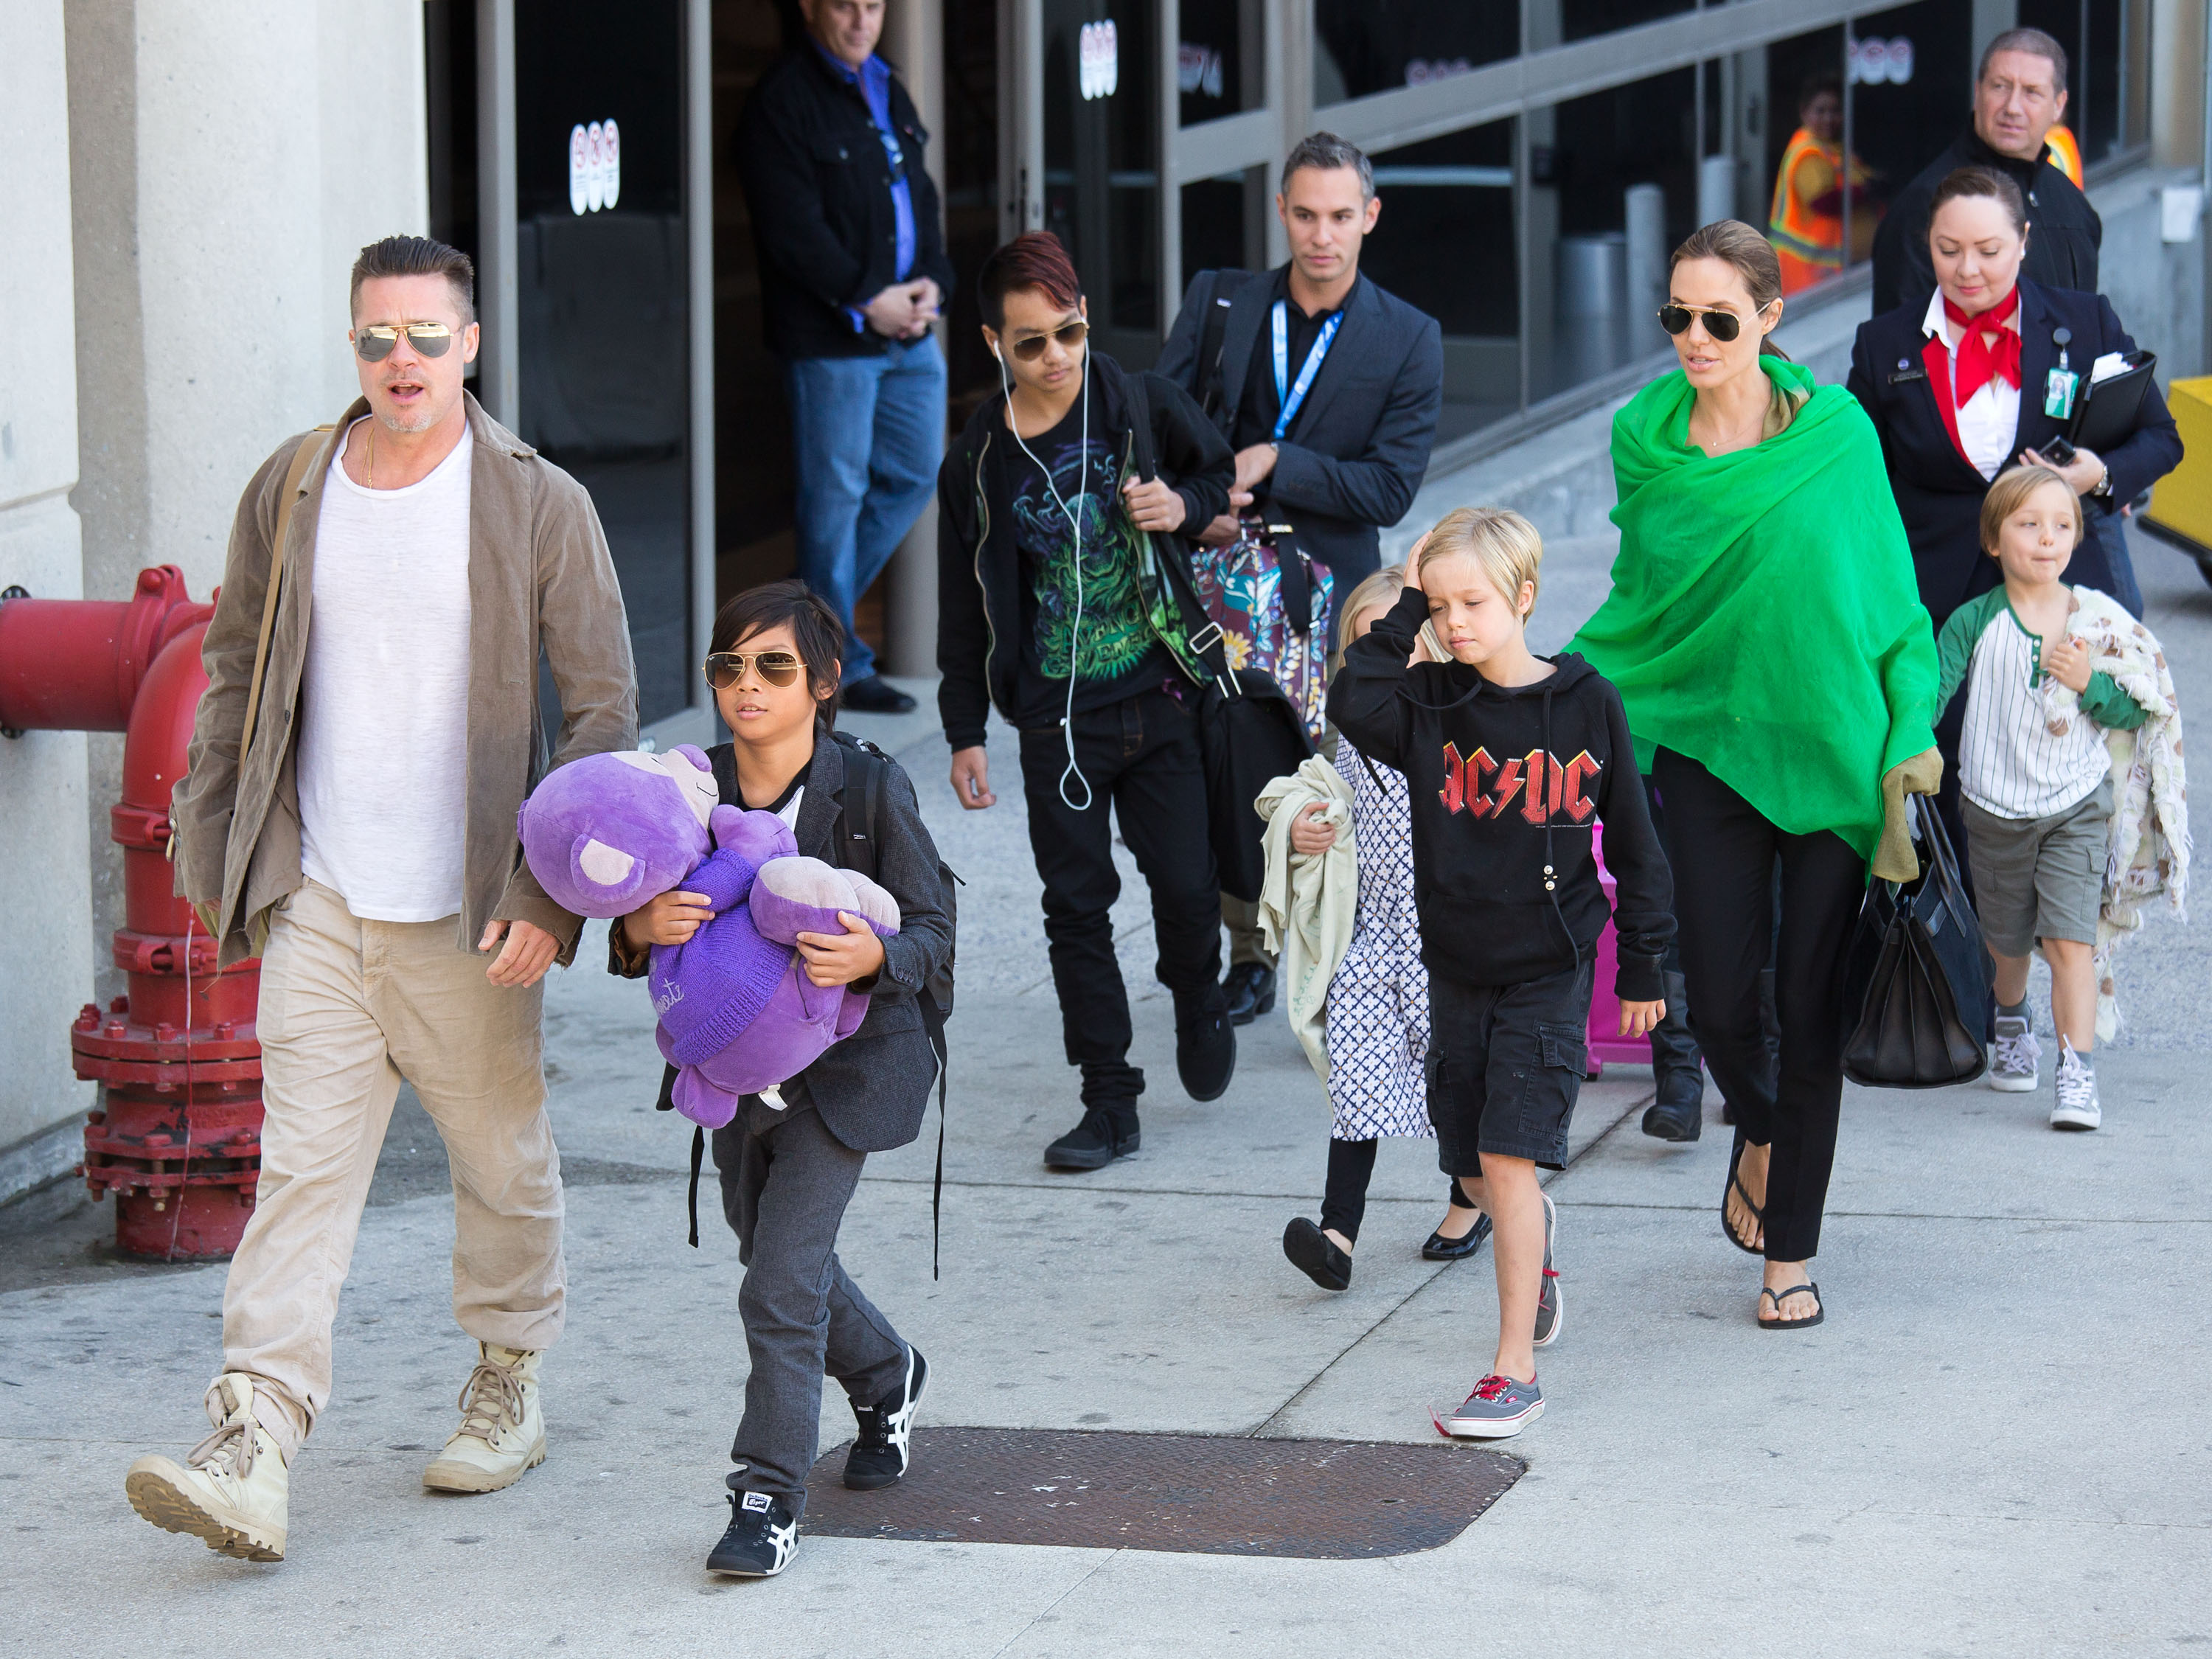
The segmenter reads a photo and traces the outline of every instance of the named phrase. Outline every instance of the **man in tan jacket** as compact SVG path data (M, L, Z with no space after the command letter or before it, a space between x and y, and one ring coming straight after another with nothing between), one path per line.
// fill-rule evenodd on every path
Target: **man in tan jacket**
M224 1298L224 1366L206 1396L215 1431L184 1459L140 1458L125 1484L142 1516L234 1557L277 1560L285 1548L289 1466L330 1395L331 1322L400 1080L412 1083L447 1145L455 1197L454 1311L479 1357L461 1395L459 1426L423 1474L430 1488L477 1492L508 1486L545 1455L538 1364L563 1324L562 1186L544 1097L542 975L573 956L581 922L549 899L519 855L516 813L532 783L552 765L636 743L635 678L622 596L599 520L585 489L488 416L462 386L478 340L467 256L424 238L393 237L365 248L352 273L353 349L362 395L338 423L282 444L246 488L229 543L187 775L173 793L177 879L231 963L258 951L265 1118L258 1206L232 1262ZM560 694L561 730L540 732L537 687L541 650Z

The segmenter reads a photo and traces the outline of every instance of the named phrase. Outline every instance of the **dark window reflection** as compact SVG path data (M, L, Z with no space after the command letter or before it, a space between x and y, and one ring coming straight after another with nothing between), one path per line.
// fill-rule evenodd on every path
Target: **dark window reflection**
M1853 204L1851 234L1854 262L1866 257L1885 204L1972 125L1971 94L1962 98L1960 88L1971 87L1974 64L1971 15L1947 0L1921 1L1857 19L1851 76L1852 151L1866 169L1869 202ZM1774 88L1778 115L1786 90L1779 83ZM1821 67L1832 78L1836 69L1831 61Z
M2101 160L2124 143L2124 106L2130 99L2123 27L2128 8L2124 0L2021 0L2019 24L2043 29L2057 40L2069 56L2069 106L2064 122L2075 136L2085 163ZM2138 10L2143 0L2135 0Z
M1371 280L1439 319L1444 338L1444 405L1437 437L1443 443L1515 412L1520 403L1520 312L1513 191L1514 123L1509 119L1373 155L1382 214L1362 252L1361 269Z
M1147 368L1158 354L1158 191L1154 7L1127 3L1116 9L1102 0L1043 0L1045 141L1044 224L1067 246L1081 277L1101 347L1131 365Z
M1179 125L1188 126L1260 106L1265 103L1262 71L1264 58L1262 0L1183 0L1180 9L1177 64Z
M1519 52L1519 0L1315 0L1314 100L1317 106L1453 76L1478 66L1514 56Z
M1258 269L1265 260L1267 216L1273 212L1268 170L1258 167L1241 173L1193 182L1182 188L1182 286L1186 289L1199 271L1212 269Z
M1563 0L1560 9L1563 40L1573 41L1650 21L1669 15L1693 9L1697 0Z
M536 0L515 10L520 435L575 477L592 494L611 549L629 617L644 720L679 711L690 699L688 285L682 179L682 42L678 0L632 0L615 28L591 0ZM572 204L571 131L611 119L618 126L619 174L615 204L605 205L605 178Z

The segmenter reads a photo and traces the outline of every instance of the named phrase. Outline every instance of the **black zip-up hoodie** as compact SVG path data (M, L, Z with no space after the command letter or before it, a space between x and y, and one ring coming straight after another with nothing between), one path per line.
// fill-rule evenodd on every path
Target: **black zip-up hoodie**
M1358 750L1402 771L1409 781L1416 894L1425 963L1431 973L1483 987L1525 982L1567 969L1595 948L1609 914L1591 851L1591 823L1603 820L1605 861L1617 884L1618 994L1625 1001L1652 1001L1664 995L1660 962L1675 932L1670 869L1654 830L1619 692L1577 654L1547 659L1558 671L1538 684L1510 689L1489 685L1470 665L1407 661L1428 607L1419 590L1407 590L1393 610L1348 647L1328 696L1328 716Z
M1017 720L1022 565L1013 532L1006 456L1013 447L1005 420L1006 393L985 398L946 453L939 476L939 702L945 737L952 750L984 744L988 708L994 702L1009 722ZM1203 634L1208 623L1192 580L1188 537L1226 510L1235 466L1233 452L1188 394L1173 382L1150 373L1141 376L1149 415L1147 443L1139 446L1129 418L1128 371L1095 348L1087 356L1083 397L1095 398L1091 417L1121 458L1115 490L1152 456L1158 473L1183 500L1186 514L1182 532L1149 537L1153 555L1182 618L1185 640ZM1218 670L1218 649L1188 658L1173 641L1164 641L1195 685L1204 661Z

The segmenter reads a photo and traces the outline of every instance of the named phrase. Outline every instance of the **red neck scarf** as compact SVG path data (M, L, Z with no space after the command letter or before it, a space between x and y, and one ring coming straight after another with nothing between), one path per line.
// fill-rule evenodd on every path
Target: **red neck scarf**
M2019 308L2017 283L2002 301L1989 309L1970 317L1946 295L1942 302L1946 319L1964 331L1958 346L1954 385L1954 406L1961 408L1986 383L1996 377L2018 389L2021 380L2021 335L2005 325Z

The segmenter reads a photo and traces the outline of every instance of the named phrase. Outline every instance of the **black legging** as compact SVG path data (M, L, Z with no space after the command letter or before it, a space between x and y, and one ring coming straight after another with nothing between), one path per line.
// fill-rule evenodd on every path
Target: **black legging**
M1765 1255L1771 1261L1798 1261L1815 1255L1836 1142L1843 1079L1843 972L1848 944L1865 893L1865 861L1833 831L1787 834L1695 760L1661 748L1652 774L1666 804L1666 828L1692 1030L1717 1083L1735 1109L1737 1144L1771 1145L1765 1207ZM1772 942L1780 1045L1778 1083L1761 1020L1759 978ZM1774 933L1774 866L1780 862L1780 929Z
M1377 1139L1330 1139L1326 1184L1319 1224L1323 1231L1335 1231L1347 1240L1356 1242L1364 1216L1367 1193L1376 1158ZM1456 1181L1449 1182L1449 1204L1464 1209L1476 1207L1461 1194Z

